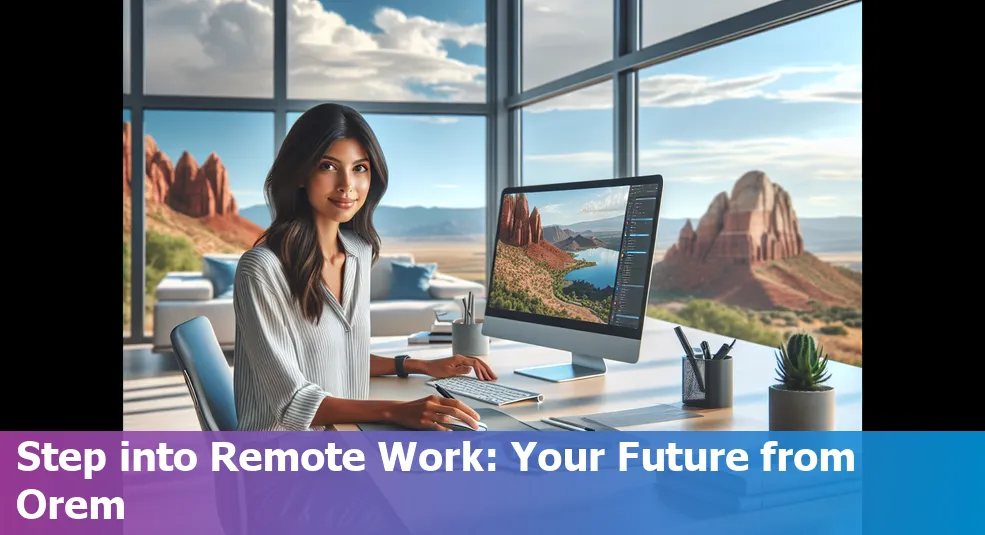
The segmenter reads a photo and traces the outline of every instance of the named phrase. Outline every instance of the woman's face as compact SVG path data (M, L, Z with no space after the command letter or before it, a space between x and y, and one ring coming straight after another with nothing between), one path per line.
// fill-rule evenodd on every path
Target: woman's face
M320 160L307 186L307 196L315 214L322 218L341 223L349 222L363 205L370 188L371 176L370 161L362 145L354 139L341 139L332 144Z

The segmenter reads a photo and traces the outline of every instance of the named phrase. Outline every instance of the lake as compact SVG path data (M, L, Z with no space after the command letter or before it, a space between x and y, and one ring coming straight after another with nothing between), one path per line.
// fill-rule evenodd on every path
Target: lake
M565 279L573 281L580 280L588 282L600 289L609 286L614 286L620 252L600 247L576 252L573 256L577 259L596 263L596 265L575 270L567 274Z

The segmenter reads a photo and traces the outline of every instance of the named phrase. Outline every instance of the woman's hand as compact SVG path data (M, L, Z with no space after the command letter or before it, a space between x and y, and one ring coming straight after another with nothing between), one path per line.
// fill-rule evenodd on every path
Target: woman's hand
M452 418L456 418L477 430L478 426L479 415L471 408L458 400L432 395L424 398L408 402L397 402L388 412L387 419L391 422L407 428L427 430L450 431L447 427L440 425L440 422L448 423L452 422Z
M497 379L497 377L488 364L478 358L455 355L454 356L440 359L422 361L425 373L435 378L441 378L464 375L474 370L477 378L483 381L489 381Z

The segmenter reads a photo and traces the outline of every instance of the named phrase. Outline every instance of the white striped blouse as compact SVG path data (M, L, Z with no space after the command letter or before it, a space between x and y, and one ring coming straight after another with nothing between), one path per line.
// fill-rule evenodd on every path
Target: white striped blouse
M354 234L342 229L340 241L346 253L341 304L322 283L328 302L317 325L306 320L292 297L280 261L265 244L258 245L243 254L237 268L234 286L234 300L236 333L234 356L234 389L239 431L299 431L324 428L310 426L323 398L368 399L370 383L370 270L372 262L372 246Z

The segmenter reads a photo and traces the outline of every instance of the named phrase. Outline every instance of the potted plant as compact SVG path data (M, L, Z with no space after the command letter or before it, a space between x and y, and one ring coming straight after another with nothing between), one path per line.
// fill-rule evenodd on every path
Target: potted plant
M799 333L791 335L784 348L781 344L778 348L776 373L779 383L771 386L769 392L769 429L776 431L815 431L830 430L834 428L835 412L835 391L833 387L823 384L831 377L826 368L828 357L810 334Z

